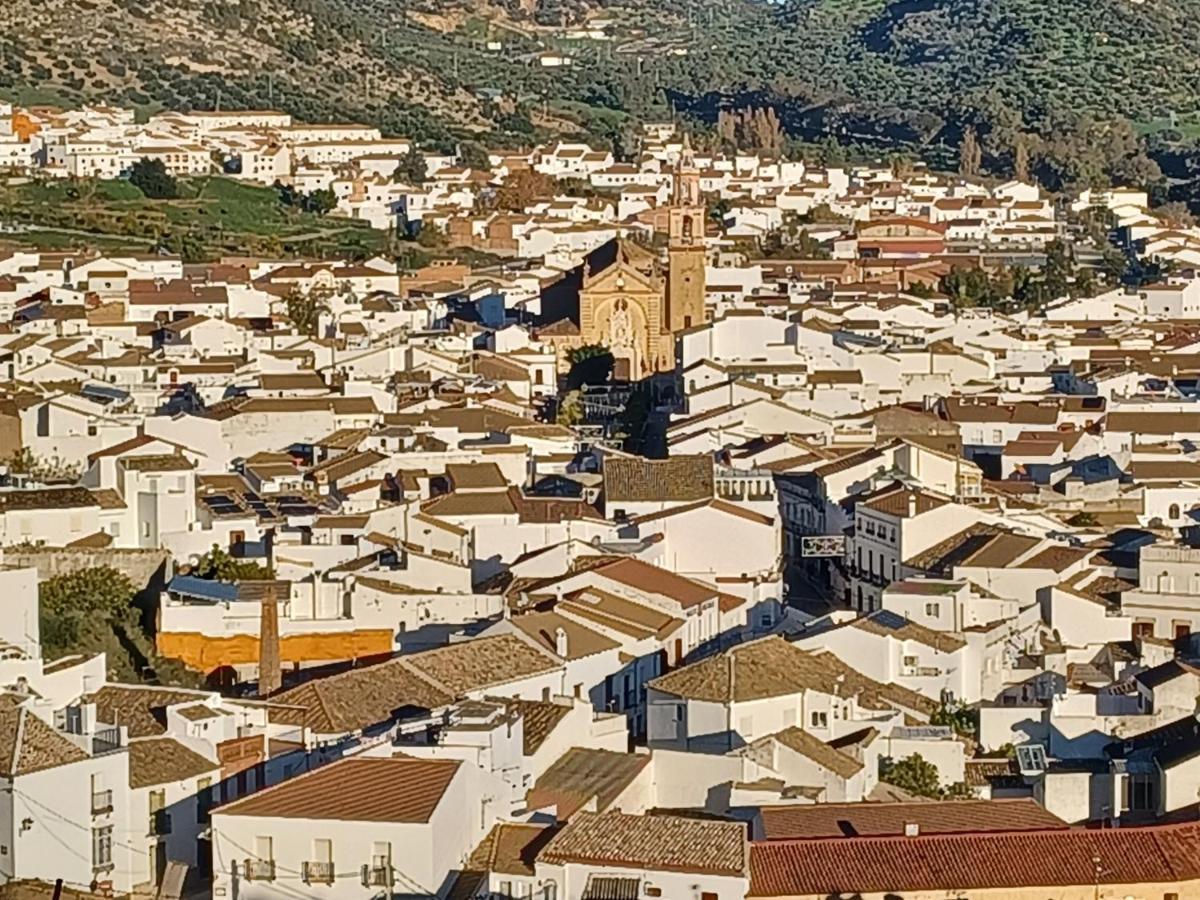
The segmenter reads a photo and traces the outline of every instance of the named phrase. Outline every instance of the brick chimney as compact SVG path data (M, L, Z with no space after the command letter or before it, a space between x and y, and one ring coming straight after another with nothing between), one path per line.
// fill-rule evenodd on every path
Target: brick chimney
M275 587L270 587L261 599L261 612L258 673L258 696L265 698L278 691L282 685L280 641L277 598Z

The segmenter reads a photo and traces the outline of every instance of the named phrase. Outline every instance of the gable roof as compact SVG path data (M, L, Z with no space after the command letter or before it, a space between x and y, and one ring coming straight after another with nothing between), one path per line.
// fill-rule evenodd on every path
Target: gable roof
M1015 831L1068 828L1067 824L1030 798L980 801L972 800L879 803L832 803L828 804L764 806L759 809L760 833L764 840L903 836L907 825L916 825L921 835Z
M707 455L679 456L656 460L634 457L609 456L604 460L603 471L605 500L608 505L624 502L688 502L711 499L714 495L713 459Z
M575 747L569 750L543 773L528 792L526 806L531 809L554 805L558 820L566 820L594 799L598 810L602 812L619 796L648 764L651 758L648 754L623 753L607 750Z
M711 874L738 877L746 874L746 829L742 823L721 822L661 815L631 815L620 813L585 813L577 815L541 852L539 859L551 864L578 863L634 869Z
M57 732L48 724L24 708L9 704L0 709L0 775L10 778L29 774L89 759L88 753Z
M323 820L428 823L460 767L462 761L424 759L402 756L388 758L359 756L338 761L282 782L217 809L214 814Z
M750 897L785 897L946 891L948 884L958 891L1016 889L1028 887L1094 886L1097 857L1104 863L1103 884L1171 884L1200 878L1200 825L1189 823L1183 825L1099 830L1050 830L1030 832L858 838L836 841L819 839L754 843L750 851Z

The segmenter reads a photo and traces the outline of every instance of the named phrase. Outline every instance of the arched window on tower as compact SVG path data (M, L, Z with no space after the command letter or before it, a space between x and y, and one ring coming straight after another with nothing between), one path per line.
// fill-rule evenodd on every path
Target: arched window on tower
M684 216L682 222L682 238L687 241L693 240L693 224L691 216Z

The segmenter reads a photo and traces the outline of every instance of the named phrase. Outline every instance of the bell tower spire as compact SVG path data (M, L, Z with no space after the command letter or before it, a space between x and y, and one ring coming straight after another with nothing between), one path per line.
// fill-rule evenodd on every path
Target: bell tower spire
M701 324L705 319L705 251L704 242L706 211L701 192L701 180L689 136L684 132L681 151L673 173L672 197L668 215L667 327L673 333Z

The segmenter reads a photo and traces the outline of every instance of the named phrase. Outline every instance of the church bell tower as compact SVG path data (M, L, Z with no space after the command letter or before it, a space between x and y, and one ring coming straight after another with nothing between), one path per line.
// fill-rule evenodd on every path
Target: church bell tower
M706 254L704 242L706 210L700 191L700 173L696 166L689 139L685 133L681 154L674 172L671 205L668 212L668 265L666 291L667 316L665 324L672 334L705 322L705 266Z

